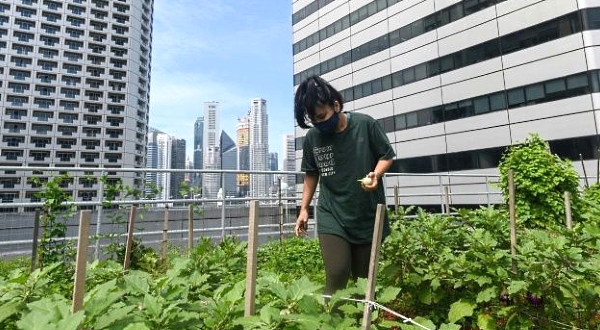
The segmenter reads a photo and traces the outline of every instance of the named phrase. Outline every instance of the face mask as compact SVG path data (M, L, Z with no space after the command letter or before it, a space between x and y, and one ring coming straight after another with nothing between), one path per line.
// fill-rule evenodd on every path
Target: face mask
M313 122L313 126L319 130L322 133L326 135L330 135L334 133L336 128L339 121L339 112L334 112L334 113L330 118L325 121L314 123Z

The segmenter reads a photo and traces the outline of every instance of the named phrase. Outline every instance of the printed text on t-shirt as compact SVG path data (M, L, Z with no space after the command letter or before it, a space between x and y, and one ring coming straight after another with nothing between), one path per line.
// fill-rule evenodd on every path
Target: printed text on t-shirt
M314 156L317 163L317 167L319 168L320 176L330 176L335 174L334 166L335 162L333 150L333 147L331 145L323 147L315 147L313 150Z

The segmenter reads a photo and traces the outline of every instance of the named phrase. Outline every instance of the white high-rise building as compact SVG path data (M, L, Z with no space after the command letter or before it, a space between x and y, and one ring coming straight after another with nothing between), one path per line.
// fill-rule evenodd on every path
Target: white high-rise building
M203 173L203 197L212 199L217 198L217 194L221 186L221 173ZM205 153L205 163L204 170L217 170L221 169L221 155L220 146L209 146Z
M294 0L292 4L294 71L294 86L314 73L321 76L342 92L345 101L344 110L370 114L381 123L397 154L391 172L445 174L498 174L497 166L506 147L522 141L534 131L548 141L553 152L564 158L578 161L580 153L587 168L595 168L599 145L600 83L600 2L585 0L554 0L534 1L512 0L447 1L433 0L412 1L406 0ZM446 178L402 177L386 180L387 196L393 196L392 186L398 185L403 194L416 194L400 199L402 204L440 205L440 197L421 197L419 193L436 191L443 185L452 184L453 192L486 191L488 185L485 179ZM296 128L296 169L300 168L305 130ZM481 197L456 194L453 204L478 204L484 201ZM575 164L583 175L580 161Z
M250 100L250 110L248 115L249 121L249 155L250 171L269 171L268 131L268 118L267 113L266 100L259 98ZM269 175L250 174L250 197L264 197L268 195L268 189L271 185L269 181Z
M149 129L148 136L148 153L147 157L149 161L146 167L156 169L171 169L172 145L173 138L167 134L152 128ZM151 197L155 199L167 199L170 193L171 173L163 172L146 172L146 187L145 191L146 195L153 193L153 189L159 192L155 195Z
M283 164L282 171L295 171L295 138L293 134L287 134L283 136ZM282 177L288 188L295 187L296 181L296 176L292 174L289 174Z
M202 135L203 169L207 170L214 169L220 169L220 132L220 104L217 102L204 102L204 121ZM202 175L202 195L206 198L216 198L218 190L220 186L220 173L206 173Z
M0 8L0 165L28 166L141 168L145 166L146 144L150 82L153 0L99 0L77 1L35 0L1 0ZM0 193L5 201L30 201L39 189L33 186L18 172L14 174L3 173ZM75 200L88 199L97 195L99 183L88 185L75 180L69 187ZM121 179L129 186L141 187L144 181L143 174L108 172L109 181Z

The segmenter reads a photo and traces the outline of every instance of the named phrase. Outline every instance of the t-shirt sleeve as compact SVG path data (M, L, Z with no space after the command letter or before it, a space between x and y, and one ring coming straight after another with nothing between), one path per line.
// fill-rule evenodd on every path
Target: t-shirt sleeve
M313 172L318 172L318 168L314 157L312 144L308 135L308 133L305 137L303 144L303 153L301 165L301 171L308 173Z
M383 129L378 121L373 119L371 124L370 135L370 146L375 157L378 160L384 159L385 160L393 159L395 155L394 151L390 144L389 140Z

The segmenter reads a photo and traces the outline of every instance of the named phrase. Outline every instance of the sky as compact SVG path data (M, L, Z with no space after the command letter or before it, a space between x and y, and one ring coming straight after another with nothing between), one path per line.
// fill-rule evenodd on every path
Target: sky
M155 0L153 30L149 125L165 133L186 141L187 155L192 161L194 121L203 114L203 102L218 101L221 107L221 128L235 141L235 128L238 119L247 114L251 98L262 98L266 100L269 125L269 151L278 153L280 165L283 157L282 135L294 133L293 118L293 71L291 1L281 0Z

